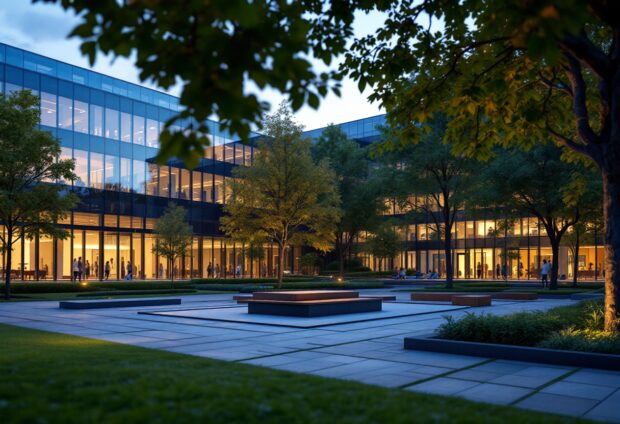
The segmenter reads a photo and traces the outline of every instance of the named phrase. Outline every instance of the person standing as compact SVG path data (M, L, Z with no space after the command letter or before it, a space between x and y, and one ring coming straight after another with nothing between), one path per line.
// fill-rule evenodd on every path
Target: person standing
M501 270L502 278L505 281L507 281L507 264L504 263L502 266Z
M543 288L544 288L549 284L548 282L548 278L549 264L546 259L543 259L543 263L541 269L541 280Z
M207 269L208 278L211 278L213 273L213 269L212 264L213 263L209 262Z
M108 280L110 275L110 262L108 261L106 261L104 270L105 274L105 280Z
M130 260L128 260L127 265L127 269L126 280L131 282L133 274L132 265Z
M74 258L72 266L72 281L77 281L79 271L79 267L76 259Z
M85 263L85 279L88 279L90 276L90 265L88 260L86 260Z
M220 274L220 268L219 264L216 264L214 270L214 278L219 278Z
M82 259L82 257L79 257L78 262L78 279L81 283L83 272L84 274L84 269Z
M163 279L163 275L164 271L163 265L160 261L159 268L159 279Z
M496 279L498 279L499 280L501 272L501 268L499 262L496 266L495 275L496 273Z
M477 267L477 275L478 279L480 279L482 275L482 266L480 262L478 262Z

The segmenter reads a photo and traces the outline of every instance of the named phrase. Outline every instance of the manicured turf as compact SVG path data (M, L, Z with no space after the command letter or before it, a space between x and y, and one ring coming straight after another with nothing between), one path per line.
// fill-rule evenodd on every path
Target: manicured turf
M264 368L224 362L76 337L0 325L0 339L3 345L0 357L0 415L3 423L125 423L260 423L324 423L485 422L546 423L575 422L570 418L546 415L512 408L478 404L455 398L422 395L400 390L390 390L359 384L271 370Z

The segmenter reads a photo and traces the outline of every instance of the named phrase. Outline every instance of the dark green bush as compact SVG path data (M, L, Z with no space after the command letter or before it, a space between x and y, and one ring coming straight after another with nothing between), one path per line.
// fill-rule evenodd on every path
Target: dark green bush
M108 296L131 295L159 295L157 294L168 295L194 293L196 292L196 290L190 289L163 289L159 290L132 290L129 294L127 290L105 291L105 290L93 292L81 293L77 294L76 297L87 297Z
M551 335L540 343L539 342L538 347L553 349L567 350L613 354L620 354L620 335L607 333L600 331L569 329L565 329Z
M446 322L439 327L438 334L440 338L477 342L508 344L528 346L533 346L540 342L554 332L563 328L564 324L558 317L541 312L523 312L505 316L498 316L486 314L478 315L469 313L459 320L455 320L451 317L446 317Z
M269 284L278 283L276 278L213 278L198 278L191 281L192 284ZM309 276L288 276L283 279L284 283L288 281L293 282L303 282L318 281L318 278Z
M36 282L30 283L20 282L11 284L11 292L14 294L23 294L46 293L60 293L83 292L97 291L97 288L90 284L86 285L82 285L78 283L66 282Z
M262 285L240 284L228 283L230 284L208 284L199 284L194 287L199 290L220 291L245 292L243 293L264 290L269 290L273 289L274 285Z

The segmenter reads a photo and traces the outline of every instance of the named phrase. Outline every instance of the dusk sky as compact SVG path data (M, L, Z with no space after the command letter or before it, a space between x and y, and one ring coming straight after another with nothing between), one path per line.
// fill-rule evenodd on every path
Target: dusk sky
M12 45L79 66L89 67L87 59L80 54L78 39L68 39L67 35L78 21L73 15L62 10L59 6L39 3L33 5L29 0L12 0L0 3L0 41ZM376 115L382 112L378 104L371 104L365 99L370 92L368 88L362 95L353 81L348 79L343 82L342 97L339 98L330 94L321 104L318 110L305 107L297 113L297 118L308 130L324 126L330 123L339 123ZM111 58L99 55L96 64L92 69L117 78L149 86L138 79L138 71L129 59L118 59L112 62ZM358 35L372 30L380 20L377 15L359 16L356 27ZM284 98L278 94L270 91L262 92L262 98L270 102L273 108ZM178 94L180 88L176 87L168 92L174 95Z

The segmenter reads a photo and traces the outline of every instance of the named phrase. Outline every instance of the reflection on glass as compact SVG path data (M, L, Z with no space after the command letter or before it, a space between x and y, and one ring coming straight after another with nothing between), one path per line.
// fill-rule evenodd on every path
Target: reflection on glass
M105 122L106 126L105 137L110 139L119 140L119 113L117 110L106 108L105 111Z
M224 192L223 188L224 184L224 177L220 175L215 175L214 177L214 181L213 194L215 202L218 203L222 204L224 201Z
M203 177L203 194L202 198L204 202L214 203L214 193L213 178L213 174L205 173Z
M90 130L91 135L99 136L103 136L103 108L100 106L90 104Z
M121 141L129 143L131 142L131 137L132 131L131 126L132 118L130 114L121 111Z
M148 172L146 184L146 195L158 196L158 165L148 163Z
M133 115L133 143L140 145L144 145L145 141L145 118L138 115Z
M58 116L58 127L64 129L71 130L73 118L72 113L73 108L71 99L63 97L59 97L58 102L58 110L59 108Z
M133 171L132 186L132 190L137 193L144 194L146 180L145 179L145 162L138 160L133 160Z
M44 92L42 92L40 97L41 105L40 114L41 120L41 124L52 127L56 127L56 112L57 108L56 95Z
M103 159L103 154L92 152L90 154L90 188L103 189L104 166Z
M146 119L146 146L157 148L158 146L158 121L150 119Z
M119 187L119 157L112 155L105 155L105 189L110 190L117 191Z
M179 196L179 179L180 169L175 167L171 167L170 170L170 189L171 197L174 198L178 198Z
M86 151L75 149L74 154L75 166L74 171L77 177L78 178L74 181L74 185L80 187L84 187L88 186L88 178L89 174L88 169L88 152Z
M120 190L122 191L129 192L131 189L131 176L132 178L131 169L131 159L126 158L121 156L120 161Z
M197 171L193 171L192 174L192 200L195 201L202 201L203 199L201 195L202 192L201 189L202 174L201 173Z
M75 100L74 103L74 114L73 118L74 126L74 131L82 133L88 133L88 105L87 103Z

